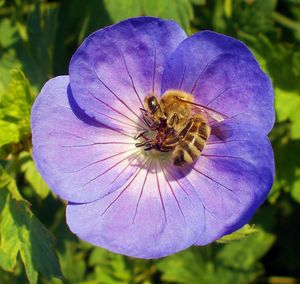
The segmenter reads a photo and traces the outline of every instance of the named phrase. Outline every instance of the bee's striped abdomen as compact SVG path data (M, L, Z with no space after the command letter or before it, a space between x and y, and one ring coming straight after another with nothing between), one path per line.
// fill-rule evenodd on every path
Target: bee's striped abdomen
M187 132L182 140L178 144L174 149L172 154L173 160L173 164L177 166L183 166L186 164L190 164L194 162L201 154L205 146L207 140L210 134L210 128L208 124L201 119L197 117L194 121L192 125Z

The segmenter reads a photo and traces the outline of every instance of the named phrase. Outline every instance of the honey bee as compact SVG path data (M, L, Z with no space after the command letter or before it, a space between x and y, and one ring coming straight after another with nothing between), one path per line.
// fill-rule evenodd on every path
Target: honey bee
M135 145L138 147L144 147L144 150L157 150L163 152L171 152L173 164L180 167L194 162L200 155L211 133L211 128L208 122L209 117L217 121L221 121L225 118L218 113L210 109L194 103L192 94L177 90L169 90L159 98L153 94L149 94L145 99L145 109L141 109L142 115L145 122L154 135L152 138L143 135L149 131L145 129L134 138L138 139L142 135L146 140Z

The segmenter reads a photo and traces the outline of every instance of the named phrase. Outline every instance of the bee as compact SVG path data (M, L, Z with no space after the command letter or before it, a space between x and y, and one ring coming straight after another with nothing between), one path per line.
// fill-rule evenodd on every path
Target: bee
M200 156L211 133L211 128L208 122L210 118L219 122L224 120L224 116L210 109L195 103L191 94L176 90L169 90L159 98L153 94L149 94L145 99L145 109L141 109L143 119L153 134L152 137L144 136L149 130L145 130L139 134L134 138L144 137L145 141L136 144L137 147L144 147L144 150L157 150L163 152L171 152L173 163L176 166L182 167L187 164L191 164Z

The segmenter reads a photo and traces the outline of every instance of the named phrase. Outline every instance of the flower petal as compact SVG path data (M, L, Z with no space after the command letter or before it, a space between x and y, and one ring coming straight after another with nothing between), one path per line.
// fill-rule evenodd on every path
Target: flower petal
M125 185L119 190L96 201L86 204L68 204L67 209L67 222L71 230L81 238L95 245L103 247L114 252L141 258L156 258L168 255L184 249L194 244L203 230L204 221L203 208L201 203L190 184L182 182L177 182L180 177L178 172L174 172L169 168L160 166L154 161L146 161L140 171Z
M225 142L216 136L212 135L202 155L192 167L183 169L169 166L162 167L160 172L146 161L139 171L121 189L94 202L87 204L69 204L67 208L67 221L70 229L82 239L115 252L142 258L153 258L160 257L176 252L194 244L205 245L239 228L247 222L266 197L271 187L274 177L274 164L273 155L269 140L257 129L250 125L223 122L218 128L229 136Z
M149 17L141 17L126 20L110 27L96 31L85 40L72 57L69 68L71 87L75 100L82 109L90 116L105 124L116 127L115 119L122 120L128 123L137 122L142 128L143 122L140 118L139 108L143 107L143 98L151 92L160 93L162 75L166 61L181 41L187 37L184 32L175 22ZM107 117L108 115L114 119Z
M196 102L204 106L208 106L216 111L237 122L248 123L263 130L267 135L274 123L274 111L273 102L274 96L272 86L268 76L262 72L257 62L247 47L241 42L235 39L209 31L205 31L196 34L186 39L179 45L174 54L168 62L163 76L162 87L162 93L169 89L181 89L187 92L194 94Z
M124 184L129 177L135 173L139 167L140 163L137 159L137 151L131 134L137 131L131 127L132 133L123 132L106 127L85 115L77 106L68 87L69 81L69 76L61 76L48 81L37 98L32 109L31 118L34 160L42 176L55 193L67 200L75 202L88 202L101 197L117 189ZM126 129L130 132L130 128Z
M235 231L248 222L251 217L266 197L272 185L274 177L274 159L271 145L268 138L260 133L262 132L250 125L231 123L226 122L219 126L224 132L227 132L228 138L224 141L212 135L209 140L202 154L186 177L190 183L196 186L195 190L205 209L205 228L199 238L197 244L202 245L208 244L224 235Z

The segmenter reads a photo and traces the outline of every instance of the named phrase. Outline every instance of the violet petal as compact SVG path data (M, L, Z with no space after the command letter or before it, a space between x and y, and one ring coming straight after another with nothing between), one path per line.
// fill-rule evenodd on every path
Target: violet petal
M212 108L216 111L223 113L226 117L237 122L248 123L261 129L266 135L270 130L274 123L274 108L273 103L274 95L272 86L270 81L266 74L262 72L257 62L248 48L241 42L233 38L213 32L207 31L197 33L183 41L178 47L168 62L163 76L162 87L162 93L169 89L180 89L194 94L196 103Z
M90 116L110 126L122 128L115 120L116 119L129 123L137 123L142 127L144 122L139 118L140 114L139 108L143 108L144 97L151 92L160 93L162 74L167 60L181 41L187 37L184 32L175 22L149 17L141 17L126 20L112 26L97 31L85 39L72 58L69 69L71 86L74 97L79 106Z
M76 105L69 87L69 76L61 76L48 81L37 98L32 109L31 118L34 160L42 176L55 193L66 200L76 202L89 202L117 189L132 175L137 171L139 164L137 152L141 151L135 147L132 136L136 129L132 134L111 129L102 125L86 116Z

